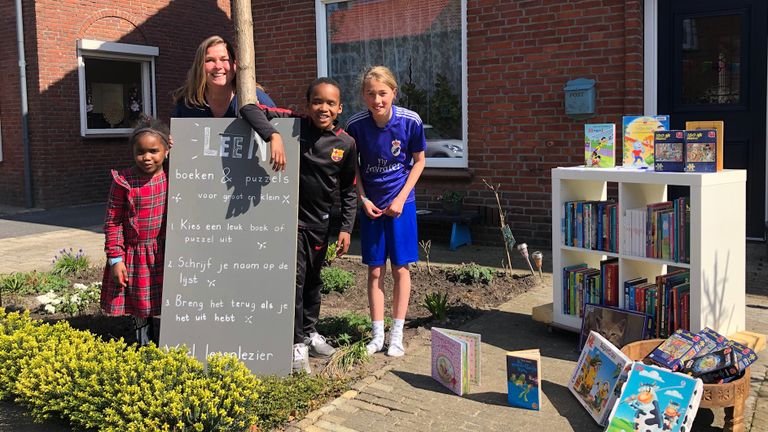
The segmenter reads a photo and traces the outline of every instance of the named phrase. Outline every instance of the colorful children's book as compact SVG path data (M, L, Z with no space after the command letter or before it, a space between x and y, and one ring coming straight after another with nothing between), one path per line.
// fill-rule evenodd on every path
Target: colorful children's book
M610 411L614 404L621 384L626 378L632 361L616 347L598 333L592 331L588 336L575 370L567 386L577 399L595 420L598 424L605 425Z
M709 129L715 129L717 132L717 141L716 154L717 164L716 169L718 172L723 170L723 160L724 152L723 154L724 136L724 121L686 121L685 126L686 130Z
M648 168L653 169L654 165L654 151L653 146L654 132L669 129L669 116L665 115L657 116L624 116L622 124L623 144L623 166L626 168Z
M703 384L701 380L687 375L670 371L660 367L633 362L629 376L611 413L606 432L642 431L666 431L673 432L690 431L699 406L703 391Z
M654 132L654 155L655 171L664 172L683 172L685 164L685 131L681 130L670 130L666 131L660 131Z
M648 355L648 359L657 364L673 371L679 370L685 361L695 356L703 349L706 344L699 336L688 331L680 329L670 336L661 344Z
M599 168L613 168L615 165L615 124L585 124L585 166Z
M685 163L685 172L716 172L718 155L717 152L717 130L713 129L702 129L698 130L686 130Z
M744 370L750 365L756 361L758 356L752 349L738 342L730 339L726 341L726 345L734 348L740 370Z
M468 392L470 383L480 385L480 354L481 338L479 334L433 327L431 333L431 343L432 347L431 364L432 377L455 393L461 396Z
M506 352L508 387L508 403L512 406L533 410L540 410L541 404L540 377L540 353L538 349L533 349L529 350Z

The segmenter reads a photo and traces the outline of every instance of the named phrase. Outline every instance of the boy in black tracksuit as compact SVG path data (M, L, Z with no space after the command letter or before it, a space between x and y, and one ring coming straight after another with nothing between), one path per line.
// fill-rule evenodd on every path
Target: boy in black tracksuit
M342 224L338 242L338 256L345 254L348 250L357 207L357 200L354 182L356 153L355 140L336 125L337 115L342 112L339 83L329 78L319 78L312 82L307 90L308 116L302 116L300 139L300 165L298 233L293 362L293 369L309 371L308 354L317 357L328 357L335 351L316 330L315 325L319 317L321 298L321 286L320 273L328 245L328 231L330 211L333 205L335 189L340 188ZM261 137L268 136L275 131L268 119L279 117L300 117L297 113L287 110L249 104L243 107L240 112L244 118Z

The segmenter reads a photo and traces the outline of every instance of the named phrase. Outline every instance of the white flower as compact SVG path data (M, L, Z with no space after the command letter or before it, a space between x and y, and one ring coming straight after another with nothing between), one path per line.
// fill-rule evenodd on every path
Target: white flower
M51 300L49 304L52 305L57 305L61 304L63 300L61 298L57 297Z
M56 308L52 305L50 304L46 304L44 308L45 311L52 314L56 312Z
M36 297L37 300L42 304L50 304L54 302L58 297L57 294L52 291L51 291Z
M84 284L80 283L75 283L73 286L75 289L84 290L88 288L89 287Z
M80 302L80 298L77 294L73 294L69 299L69 303L72 304L79 304Z

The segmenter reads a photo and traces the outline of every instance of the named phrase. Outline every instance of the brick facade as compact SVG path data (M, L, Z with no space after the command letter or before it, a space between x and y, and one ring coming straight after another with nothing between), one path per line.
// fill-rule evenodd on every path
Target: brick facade
M476 240L498 242L496 201L481 179L501 185L503 206L516 238L537 245L548 245L551 233L550 168L583 163L582 137L584 121L566 118L563 108L563 88L567 80L579 77L597 79L597 116L588 121L619 123L622 113L642 113L643 75L642 1L638 0L528 0L467 0L467 17L469 140L469 176L465 170L429 170L416 189L421 202L431 206L445 189L467 189L466 205L478 207L486 217L486 229L475 229ZM25 2L30 109L30 129L36 206L45 207L102 200L108 187L108 168L129 163L129 152L123 139L83 139L79 134L76 39L85 38L158 46L160 53L156 63L158 116L166 119L171 107L169 92L181 84L197 42L213 33L230 33L229 1L219 0L217 5L189 0L117 2L106 8L84 0L68 1L41 0ZM301 109L306 84L317 75L314 0L288 0L280 2L253 1L258 79L280 105ZM0 162L0 203L23 205L23 184L18 114L18 84L9 80L0 82L6 96L0 103L5 162ZM12 4L0 6L3 23L0 43L7 53L16 52ZM0 59L6 70L14 70L16 55Z

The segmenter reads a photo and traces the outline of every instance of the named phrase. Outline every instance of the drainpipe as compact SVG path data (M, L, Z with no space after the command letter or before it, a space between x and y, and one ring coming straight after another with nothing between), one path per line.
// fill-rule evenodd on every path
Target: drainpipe
M21 0L15 0L16 13L17 35L19 58L19 70L21 99L22 131L22 138L24 165L24 175L26 206L31 209L34 205L32 186L31 163L28 124L28 101L27 96L26 73L25 48L24 42L23 21L22 5Z

